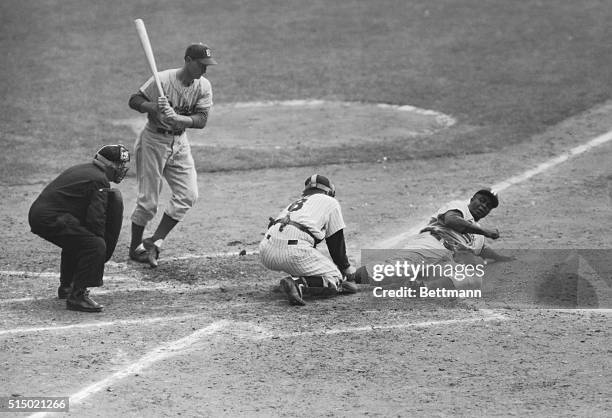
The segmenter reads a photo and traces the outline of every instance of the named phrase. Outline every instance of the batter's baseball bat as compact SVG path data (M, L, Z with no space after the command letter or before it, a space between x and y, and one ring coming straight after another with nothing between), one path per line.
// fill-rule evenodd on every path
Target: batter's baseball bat
M159 77L149 37L148 36L145 25L142 19L135 19L134 21L139 38L147 60L149 66L154 78L160 97L165 97L165 96Z

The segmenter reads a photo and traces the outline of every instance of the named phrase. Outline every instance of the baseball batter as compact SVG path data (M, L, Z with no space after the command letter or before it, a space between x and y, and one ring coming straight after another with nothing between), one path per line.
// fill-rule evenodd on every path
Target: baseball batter
M208 66L217 64L208 46L200 43L188 46L184 55L184 64L181 68L171 69L159 72L159 76L165 97L160 97L153 77L149 78L129 100L129 107L141 113L147 113L148 121L136 141L134 150L138 191L136 205L131 217L132 223L129 257L139 262L148 262L151 267L157 267L161 247L168 234L184 217L186 213L196 202L198 195L196 170L186 132L188 128L202 129L206 126L210 109L213 103L211 83L204 77ZM156 215L162 186L162 178L165 178L172 192L172 196L168 204L158 227L151 237L143 240L144 227Z
M282 210L276 218L270 218L268 229L259 247L259 253L262 264L272 270L284 272L292 276L281 279L280 285L293 305L305 305L303 298L304 293L312 295L335 295L341 293L355 293L358 289L351 281L355 280L356 269L350 263L347 257L344 233L345 226L339 202L335 198L335 187L326 176L314 174L306 179L302 196ZM315 248L324 239L330 254L331 260Z

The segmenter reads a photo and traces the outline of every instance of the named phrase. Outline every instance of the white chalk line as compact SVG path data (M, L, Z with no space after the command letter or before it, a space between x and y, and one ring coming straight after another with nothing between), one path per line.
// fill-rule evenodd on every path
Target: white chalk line
M163 257L159 259L162 261L177 261L193 259L210 258L225 258L236 257L236 258L248 255L256 255L260 253L256 250L252 250L246 251L246 249L243 253L231 252L216 252L212 253L192 254L187 254L179 256L169 257ZM129 266L129 263L125 262L118 262L114 265L125 268Z
M73 324L60 326L30 327L17 328L0 330L0 335L19 334L24 334L28 333L64 331L76 329L95 328L100 328L119 325L146 324L151 324L166 321L176 321L198 317L203 315L200 313L198 314L190 314L178 316L170 316L147 318L143 318L124 320L119 320L95 322Z
M35 327L26 327L6 329L0 329L0 335L21 334L43 332L68 331L76 329L99 328L122 325L130 325L134 324L138 325L145 324L179 320L200 317L204 314L204 311L194 314L188 314L177 316L173 316L151 317L139 319L117 320L108 321L90 322L73 324ZM280 301L274 300L272 301L257 301L234 303L225 305L226 308L235 308L250 307L264 304L269 305L280 303Z
M234 289L242 286L236 285L200 285L202 286L167 287L169 286L149 287L124 287L115 289L99 290L94 290L91 294L92 296L113 294L118 293L143 292L157 292L170 294L179 293L198 292L225 289ZM8 299L0 299L0 305L31 302L57 299L56 295L47 297L27 297Z
M258 255L258 250L245 250L240 252L213 252L197 254L187 254L179 256L161 258L161 260L170 261L176 261L192 259L209 258L220 258L239 257L249 255ZM55 277L59 277L59 273L53 272L34 272L22 270L0 270L0 275L15 276L27 276L48 278ZM112 267L123 269L130 269L131 263L127 262L116 262L110 261L105 265Z
M604 144L612 140L612 131L609 131L586 142L586 143L576 146L565 152L542 163L531 169L529 169L518 175L513 176L507 179L495 184L491 188L496 192L500 192L514 185L518 184L546 171L555 166L567 161L596 147ZM386 249L393 248L406 238L417 233L425 224L426 220L424 220L421 225L412 227L407 231L383 240L376 245L376 247Z
M540 164L532 169L526 171L519 175L511 177L504 181L498 183L492 186L493 191L498 192L504 190L512 185L520 183L557 165L567 161L572 158L588 151L600 145L602 145L612 140L612 130L588 141L585 143L574 147L567 151Z
M70 407L77 405L92 395L108 387L125 378L138 373L161 361L183 354L192 348L205 337L226 329L231 330L238 327L234 327L235 321L222 320L199 329L185 337L163 344L146 354L135 362L105 378L85 387L69 397ZM308 337L318 335L332 335L352 333L359 333L415 327L428 327L497 320L504 320L508 318L492 311L486 311L484 317L420 322L366 327L351 327L282 334L277 334L264 331L264 335L257 335L246 333L241 330L236 333L231 334L233 339L237 336L255 340ZM47 416L49 412L41 412L28 416L32 418L39 418ZM260 334L261 326L253 324L254 333Z
M240 284L232 285L192 285L176 283L169 284L165 281L163 285L150 284L135 278L118 274L108 274L104 276L105 282L111 282L113 286L125 284L130 284L133 286L126 286L110 289L101 288L92 291L92 296L131 292L161 292L170 294L175 293L194 292L211 291L223 289L231 289L240 287ZM35 296L15 298L0 299L0 305L56 299L56 287L47 290L55 296ZM39 273L23 271L0 271L0 274L19 276L26 276L52 278L58 278L60 274L54 273Z
M399 329L428 327L448 325L463 323L482 322L486 322L494 320L498 320L503 321L509 318L492 310L483 309L479 311L485 314L485 316L479 317L474 317L458 319L437 320L413 323L405 323L385 325L372 325L357 327L334 328L330 329L311 331L301 331L282 334L267 333L253 338L257 340L266 339L282 339L319 336L324 335L332 335L358 333L364 333Z
M199 329L185 337L159 346L142 357L137 361L103 379L92 384L69 396L69 400L70 406L77 405L87 398L96 393L129 376L136 374L158 362L181 354L190 348L204 337L215 333L227 326L231 323L227 321L218 321ZM40 418L48 415L47 411L30 415L30 418Z

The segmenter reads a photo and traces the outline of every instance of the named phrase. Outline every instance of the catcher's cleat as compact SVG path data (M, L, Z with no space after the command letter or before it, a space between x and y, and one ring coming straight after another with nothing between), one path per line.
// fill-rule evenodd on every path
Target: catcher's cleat
M86 312L99 312L103 310L103 306L99 304L89 297L89 291L85 288L80 289L73 289L72 293L67 297L66 302L67 309L72 310Z
M304 300L302 299L303 295L302 287L305 285L299 284L295 282L291 276L283 278L280 282L280 286L287 296L290 303L294 305L304 306L305 304Z
M148 255L146 250L130 249L129 254L129 258L137 262L144 263L148 263Z
M158 261L160 249L154 242L151 237L143 240L143 245L146 250L147 260L150 266L154 268L158 266Z
M72 292L73 288L70 286L66 286L60 285L57 290L59 300L60 299L67 299L67 298Z
M354 294L358 292L359 290L358 286L353 282L351 281L345 280L340 283L338 293L341 294Z

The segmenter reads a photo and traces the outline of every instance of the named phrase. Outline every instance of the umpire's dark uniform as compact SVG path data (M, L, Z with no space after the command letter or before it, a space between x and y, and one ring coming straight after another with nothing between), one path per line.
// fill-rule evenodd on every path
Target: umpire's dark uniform
M73 290L85 291L87 287L97 287L103 284L104 265L111 257L116 246L121 226L123 207L121 196L117 189L110 189L109 179L104 168L94 162L74 166L63 172L45 188L31 206L29 213L29 221L32 232L62 248L60 274L60 286L57 296L70 299ZM101 311L101 304L93 307L91 311ZM87 304L81 309L77 305L77 310L88 310Z

